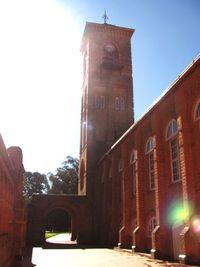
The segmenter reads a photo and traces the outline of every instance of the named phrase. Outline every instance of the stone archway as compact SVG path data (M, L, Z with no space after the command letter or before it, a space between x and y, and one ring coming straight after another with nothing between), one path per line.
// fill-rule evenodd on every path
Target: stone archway
M70 232L71 236L71 240L77 240L78 232L78 219L77 212L71 207L66 202L63 206L63 203L52 203L46 211L45 214L43 222L43 229L44 229L43 233L45 236L45 232L49 227L49 230L55 230L59 232L59 231ZM55 229L51 229L52 226Z
M52 240L52 238L48 239L46 238L52 235L57 235L56 238L57 238L56 243L65 243L69 242L72 238L72 225L71 218L70 214L66 212L66 210L59 208L53 210L47 214L46 219L45 236L46 242L51 242ZM59 236L62 236L62 239L59 239Z
M43 245L45 242L45 232L47 221L48 216L52 212L56 210L61 210L70 215L71 221L71 241L77 240L77 244L87 244L91 243L92 237L92 233L91 229L92 225L91 215L88 202L86 196L68 195L40 195L34 195L28 209L27 237L27 243L30 245Z

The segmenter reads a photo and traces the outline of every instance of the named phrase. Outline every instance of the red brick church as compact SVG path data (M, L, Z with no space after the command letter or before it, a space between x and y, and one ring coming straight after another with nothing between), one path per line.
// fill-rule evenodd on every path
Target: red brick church
M196 262L200 260L200 165L198 161L200 152L200 57L196 58L167 89L162 96L138 121L134 122L131 52L130 40L134 30L106 24L87 23L84 32L81 49L84 57L84 76L82 90L81 136L79 194L86 194L91 199L93 207L94 226L93 230L97 240L103 245L118 245L122 247L130 248L134 251L141 251L150 252L153 257L170 258L182 261L189 260Z
M71 229L73 238L79 243L103 246L118 246L122 248L130 248L134 252L149 252L153 258L171 259L200 264L200 166L199 162L200 148L199 136L200 132L200 57L196 58L179 76L139 120L134 123L134 109L131 52L131 40L134 30L109 24L87 23L85 27L81 47L83 58L84 73L82 87L81 130L79 179L77 196L56 195L34 195L29 211L27 226L27 241L32 245L45 243L44 236L45 226L47 215L57 209L62 209L71 215ZM2 171L1 178L6 174Z

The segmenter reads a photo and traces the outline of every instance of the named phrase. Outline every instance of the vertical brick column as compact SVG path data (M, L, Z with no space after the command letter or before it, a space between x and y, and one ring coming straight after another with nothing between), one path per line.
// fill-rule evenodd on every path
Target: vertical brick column
M154 144L155 144L153 153L154 161L154 168L155 190L155 205L156 221L157 225L152 234L152 243L151 256L154 258L167 258L170 253L169 250L169 246L168 242L166 242L169 231L167 227L167 223L166 219L167 219L166 213L167 207L167 191L166 180L164 177L164 165L165 167L164 151L163 136L160 131L160 127L161 123L159 118L155 117L157 123L154 124L154 131L156 134L154 137Z
M131 190L130 186L129 167L130 162L129 160L128 145L125 143L123 143L122 148L122 159L124 163L123 174L123 185L122 200L123 220L123 225L122 227L119 231L119 240L120 246L125 247L127 248L131 246L131 238L130 219L130 210Z
M137 226L135 230L133 232L133 243L132 248L133 252L138 251L144 251L145 249L145 235L146 237L145 228L145 224L144 205L145 205L144 200L145 191L143 183L144 171L144 166L143 168L144 161L143 157L144 153L144 148L142 144L143 143L139 143L139 140L141 140L140 135L140 133L138 133L135 138L135 140L138 140L138 145L136 148L138 151L138 170L136 178L136 208Z
M118 193L116 189L118 186L118 182L116 178L117 176L118 166L118 162L117 157L114 152L112 155L112 194L112 198L111 203L112 201L111 208L111 212L112 216L111 223L111 230L109 234L109 241L110 245L115 245L117 244L119 240L118 239L118 208L119 210L118 201Z
M180 249L179 260L181 263L185 263L188 261L192 262L192 258L198 259L200 251L200 245L198 237L191 229L191 218L196 212L195 202L196 197L195 184L195 179L193 171L192 151L191 144L192 137L190 131L190 124L186 121L187 115L186 113L184 117L179 117L177 121L178 122L179 136L180 163L181 171L182 182L183 200L184 208L188 214L188 218L186 218L185 223L185 227L181 233L179 243L180 241ZM196 261L195 264L199 264L200 262Z

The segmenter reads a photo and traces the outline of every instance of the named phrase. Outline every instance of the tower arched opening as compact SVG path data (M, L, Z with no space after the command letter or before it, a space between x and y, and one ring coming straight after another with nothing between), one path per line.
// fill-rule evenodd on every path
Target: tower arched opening
M65 210L61 208L56 208L52 210L46 215L45 226L45 238L46 242L52 243L63 244L71 243L74 238L72 234L72 216Z

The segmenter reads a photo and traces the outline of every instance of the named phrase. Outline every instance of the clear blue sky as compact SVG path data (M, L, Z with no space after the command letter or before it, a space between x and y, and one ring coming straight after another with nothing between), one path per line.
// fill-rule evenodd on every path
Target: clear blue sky
M135 118L139 118L145 111L192 61L200 51L200 0L170 0L166 1L154 0L103 1L81 0L36 0L0 1L0 90L1 94L0 121L0 130L3 136L6 146L19 145L24 153L24 163L26 170L43 172L54 171L68 155L79 157L80 93L81 79L80 56L77 52L86 21L101 23L103 22L102 16L106 8L109 19L108 23L136 29L132 41L133 77L134 88Z

